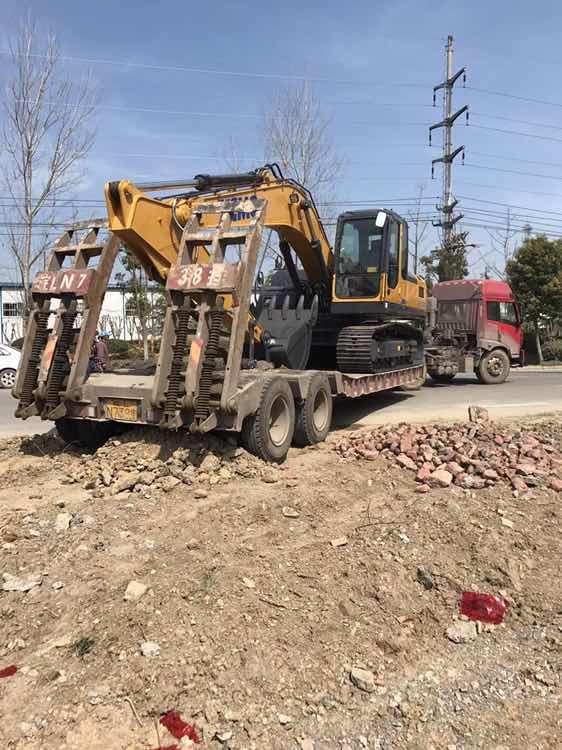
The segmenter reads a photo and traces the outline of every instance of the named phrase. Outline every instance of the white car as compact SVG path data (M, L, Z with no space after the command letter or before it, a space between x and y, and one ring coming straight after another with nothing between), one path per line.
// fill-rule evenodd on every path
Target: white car
M17 350L4 344L0 344L0 388L11 388L15 385L16 373L21 357L21 353Z

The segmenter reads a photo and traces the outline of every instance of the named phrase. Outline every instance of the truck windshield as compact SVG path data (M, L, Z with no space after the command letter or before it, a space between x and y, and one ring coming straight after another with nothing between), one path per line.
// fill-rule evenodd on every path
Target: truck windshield
M374 218L351 220L344 222L338 253L336 285L336 297L371 297L379 295L383 240L383 229L376 226Z

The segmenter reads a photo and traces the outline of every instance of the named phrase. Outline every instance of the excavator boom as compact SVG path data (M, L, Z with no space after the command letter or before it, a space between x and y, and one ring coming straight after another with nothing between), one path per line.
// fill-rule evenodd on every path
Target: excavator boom
M330 244L312 198L306 189L294 181L285 179L277 172L274 164L251 173L218 176L200 175L189 181L175 181L135 185L127 180L105 183L105 194L110 230L124 241L153 280L164 282L178 256L183 229L193 215L215 201L237 201L240 207L238 221L242 225L255 213L255 201L265 201L264 227L277 231L280 241L288 243L301 263L310 284L324 289L325 295L329 294L333 269L333 256ZM156 198L148 193L183 190L165 198ZM205 261L205 249L201 248L200 260Z

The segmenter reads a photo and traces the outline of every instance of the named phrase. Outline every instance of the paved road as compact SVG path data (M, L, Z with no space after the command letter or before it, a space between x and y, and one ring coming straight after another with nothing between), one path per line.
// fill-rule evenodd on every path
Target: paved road
M513 370L506 382L500 385L482 385L474 377L458 375L450 384L437 384L429 379L423 388L415 392L391 391L355 399L346 399L336 407L334 427L345 428L403 421L418 422L434 420L463 418L467 416L467 408L470 404L483 406L489 409L492 418L524 416L562 410L562 371L556 372Z
M391 391L355 399L345 399L335 405L334 427L338 429L401 421L422 422L430 420L465 418L468 404L484 405L494 417L515 417L562 410L562 371L552 372L522 371L514 370L507 382L499 386L480 385L473 377L457 376L451 384L444 385L428 382L420 391L414 392ZM15 402L8 390L0 390L0 435L30 434L47 431L53 425L33 417L24 422L13 417Z
M17 402L13 398L9 389L0 389L0 436L21 435L34 434L47 431L52 427L52 423L43 422L37 417L30 418L24 421L13 417Z

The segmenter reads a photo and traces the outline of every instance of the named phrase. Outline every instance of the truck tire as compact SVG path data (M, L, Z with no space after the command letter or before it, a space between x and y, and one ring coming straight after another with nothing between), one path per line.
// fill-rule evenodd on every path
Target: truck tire
M54 421L59 435L65 443L73 443L84 446L90 449L94 450L102 446L112 435L116 434L115 424L109 421L98 421L83 419L75 419L64 417Z
M244 421L241 436L243 444L249 452L270 463L281 463L285 460L294 435L295 423L295 403L291 389L287 381L280 377L267 378L261 391L259 403L256 413L247 417Z
M502 349L494 349L483 356L475 370L475 374L480 382L486 384L499 384L504 382L508 377L510 370L510 360L506 352Z
M305 446L323 442L326 438L331 426L333 405L330 384L328 378L320 372L311 377L309 384L307 398L296 404L296 423L293 442L298 446Z

